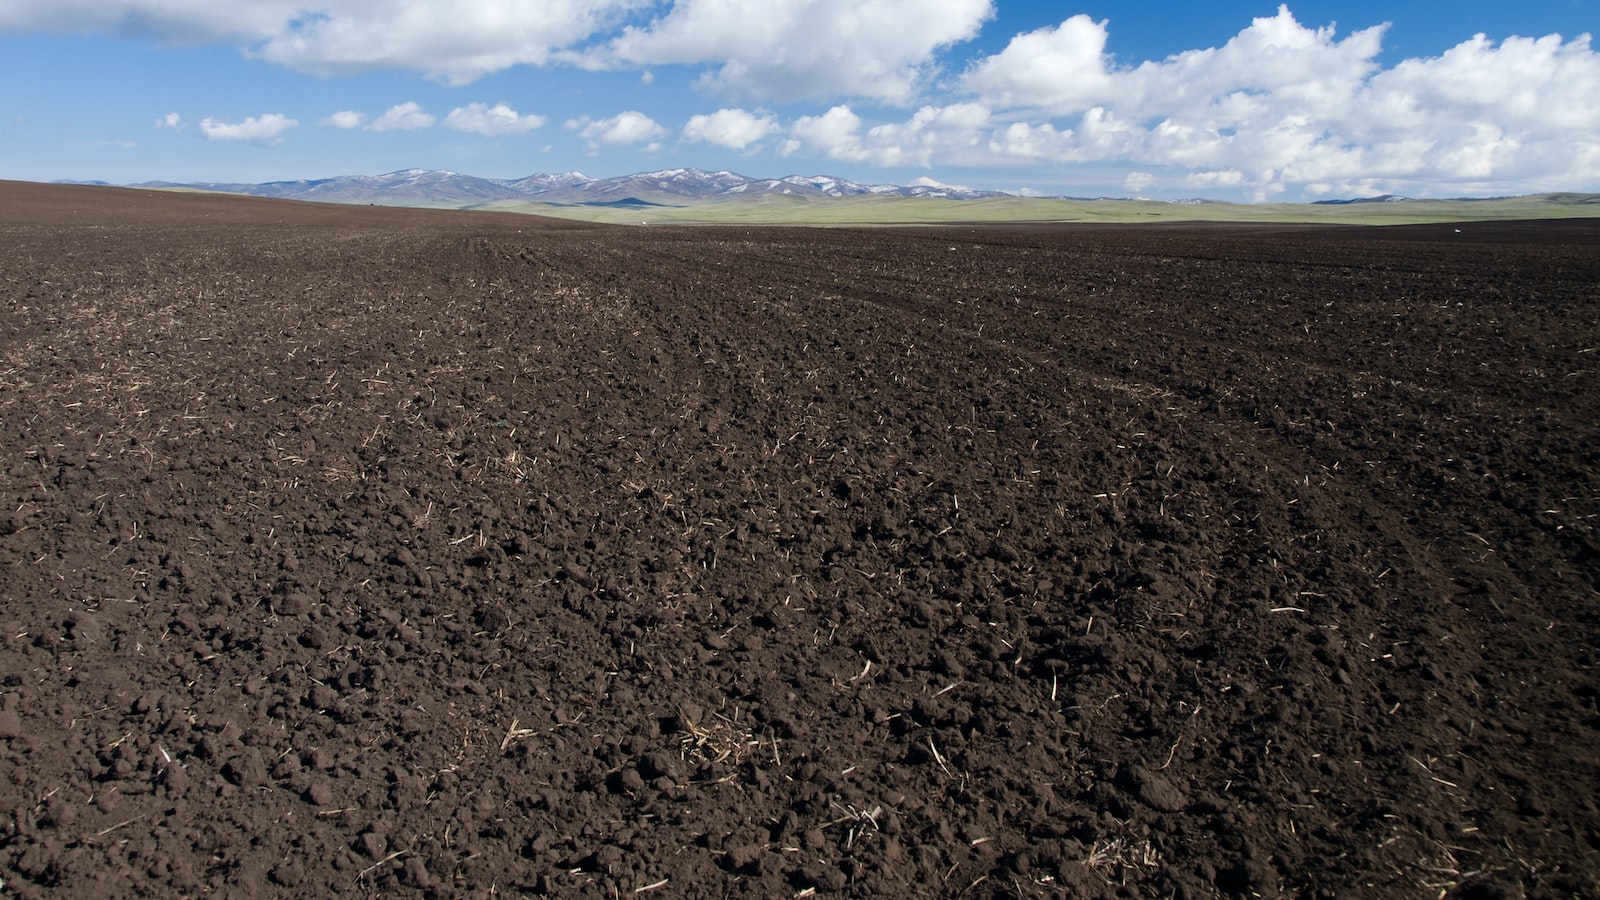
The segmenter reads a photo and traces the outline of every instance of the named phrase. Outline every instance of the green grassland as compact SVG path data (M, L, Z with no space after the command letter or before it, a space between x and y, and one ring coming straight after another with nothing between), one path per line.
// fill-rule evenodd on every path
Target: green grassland
M1491 200L1410 200L1339 205L1289 204L1176 203L1130 200L1079 200L1016 198L961 200L875 196L824 199L771 196L716 201L679 206L613 207L501 201L473 208L514 212L616 224L745 224L827 226L903 226L987 223L1096 223L1217 222L1282 224L1297 223L1374 225L1559 218L1600 217L1600 194L1542 194Z

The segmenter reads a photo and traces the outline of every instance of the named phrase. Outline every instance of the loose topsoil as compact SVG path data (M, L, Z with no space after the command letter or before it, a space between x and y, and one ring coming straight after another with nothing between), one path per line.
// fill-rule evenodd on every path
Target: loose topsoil
M515 217L7 183L0 193L0 881L17 896L351 895L1181 897L1595 897L1600 891L1600 222L1358 228L1183 226L862 230L606 228Z

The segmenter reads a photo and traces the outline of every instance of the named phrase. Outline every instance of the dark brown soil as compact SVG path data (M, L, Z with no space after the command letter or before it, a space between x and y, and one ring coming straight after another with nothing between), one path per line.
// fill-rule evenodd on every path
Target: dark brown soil
M511 895L593 896L1600 897L1600 222L1350 229L1102 226L879 231L595 228L527 218L3 183L0 199L0 879L17 896Z

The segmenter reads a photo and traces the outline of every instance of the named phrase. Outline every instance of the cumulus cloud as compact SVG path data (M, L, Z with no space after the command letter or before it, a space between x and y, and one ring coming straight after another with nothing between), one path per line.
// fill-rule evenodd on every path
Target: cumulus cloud
M1096 106L1115 106L1123 116L1148 117L1189 112L1201 120L1234 119L1256 109L1255 102L1273 95L1308 100L1343 94L1373 71L1385 26L1374 26L1336 42L1332 26L1312 30L1300 24L1285 5L1273 17L1259 18L1222 47L1194 50L1130 68L1116 68L1105 51L1109 23L1075 15L1059 25L1015 37L1001 53L978 61L960 80L960 87L997 107L1030 109L1055 114L1080 113Z
M1071 162L1076 154L1071 130L1061 132L1051 123L1034 124L1026 122L1015 122L991 133L989 148L996 156L1035 160L1052 159L1061 162Z
M357 111L346 110L336 112L325 117L320 122L321 126L345 129L355 129L361 127L366 121L366 115Z
M604 145L617 146L650 142L646 149L654 150L659 146L655 141L666 133L665 129L653 119L641 112L629 110L607 119L593 120L586 117L570 120L564 124L568 129L576 131L594 148Z
M183 124L182 117L176 112L170 112L155 121L155 127L160 128L170 128L176 130L181 128Z
M416 102L407 102L394 106L365 126L367 130L376 132L395 131L411 131L432 127L437 121L436 117L427 113Z
M712 114L703 114L692 116L682 131L685 140L707 143L736 150L744 150L780 130L776 121L771 115L759 115L740 109L723 108Z
M455 108L447 115L443 123L446 128L492 137L524 134L545 125L546 117L532 114L522 115L504 103L490 107L482 103L473 103L466 106Z
M790 137L784 144L783 152L785 156L802 154L852 162L865 161L870 154L861 146L860 130L863 122L848 106L838 105L819 116L801 116L789 128Z
M962 87L997 107L1012 108L1068 109L1102 101L1110 95L1110 76L1105 48L1108 36L1106 21L1097 22L1085 15L1075 15L1057 27L1041 29L1014 37L1001 53L981 60L962 78Z
M200 120L200 131L209 141L244 141L269 146L281 143L283 133L299 124L296 120L277 113L271 113L256 117L249 117L238 123L223 122L209 117Z
M769 100L840 97L861 97L899 105L913 102L932 69L936 50L976 37L983 22L993 16L993 0L676 0L666 15L643 26L629 26L601 52L588 56L589 64L602 66L679 64L712 66L701 85L724 95Z

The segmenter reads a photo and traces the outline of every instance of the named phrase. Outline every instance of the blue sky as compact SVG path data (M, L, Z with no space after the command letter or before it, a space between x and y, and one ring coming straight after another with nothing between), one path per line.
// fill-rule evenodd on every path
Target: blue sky
M829 174L866 182L935 182L1030 193L1298 201L1389 193L1426 197L1600 190L1600 54L1588 38L1600 21L1595 0L1407 2L1018 2L1014 0L415 0L6 0L0 15L0 178L258 182L429 167L504 178L577 170L596 177L689 166L763 176Z

